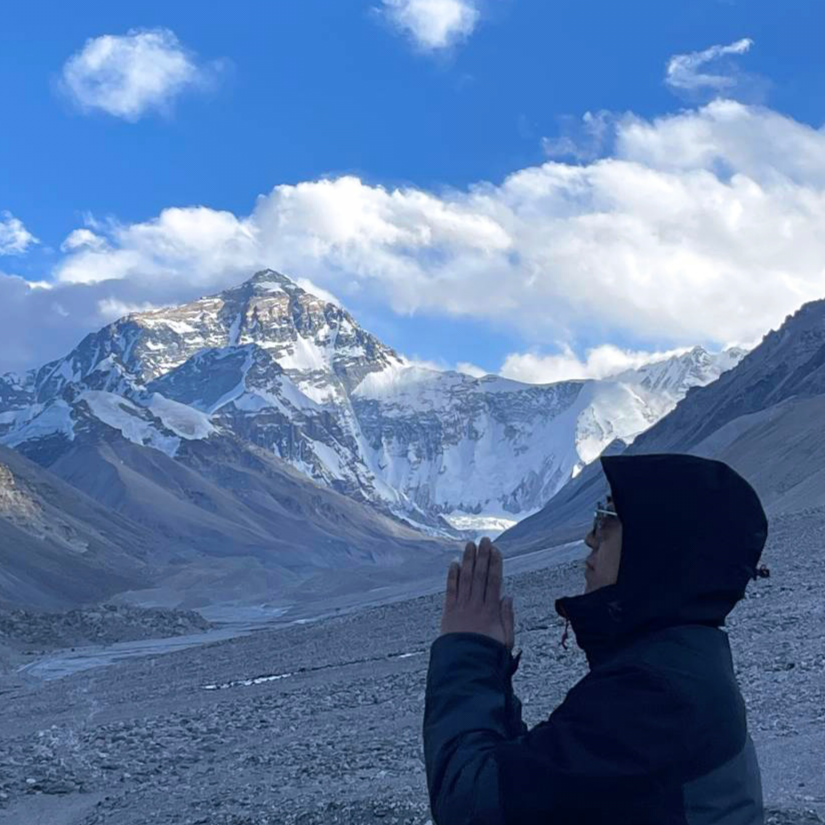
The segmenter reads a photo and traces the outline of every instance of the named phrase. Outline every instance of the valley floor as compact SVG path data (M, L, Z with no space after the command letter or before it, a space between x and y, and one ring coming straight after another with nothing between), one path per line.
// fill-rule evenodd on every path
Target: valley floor
M173 652L127 659L53 679L4 680L0 735L0 820L6 825L275 825L330 825L334 823L402 823L422 825L430 821L421 736L429 646L438 634L444 587L420 595L306 623L270 629ZM825 569L822 565L825 512L775 519L762 561L771 568L771 578L754 581L728 621L732 652L762 770L767 823L819 823L825 818L825 777L820 766L825 747ZM588 668L571 632L566 652L559 644L564 625L552 607L556 597L583 591L581 558L543 567L535 558L505 565L506 592L515 596L516 648L525 650L514 683L528 727L544 721Z

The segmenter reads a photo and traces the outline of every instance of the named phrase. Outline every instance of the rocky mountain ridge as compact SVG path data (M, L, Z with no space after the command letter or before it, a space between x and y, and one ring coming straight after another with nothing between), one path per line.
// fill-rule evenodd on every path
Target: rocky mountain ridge
M701 348L602 380L571 380L536 386L489 375L479 378L452 371L441 372L415 365L362 329L342 307L312 295L282 274L266 269L237 287L176 307L131 314L86 337L69 355L23 375L0 377L0 440L47 465L78 438L99 438L94 421L102 421L132 441L176 456L181 445L227 434L267 449L315 481L396 516L432 534L455 537L458 529L506 526L538 510L616 437L631 441L671 411L690 388L710 383L741 360L746 351L735 348L714 355Z
M745 355L735 368L725 372L712 384L691 387L673 410L630 443L617 438L604 454L642 454L679 452L725 461L754 486L769 516L794 513L825 505L825 330L825 299L806 303L786 319L778 329L769 331L757 347ZM609 491L599 462L592 463L541 510L503 533L497 541L511 552L526 552L583 537L591 521L594 503Z

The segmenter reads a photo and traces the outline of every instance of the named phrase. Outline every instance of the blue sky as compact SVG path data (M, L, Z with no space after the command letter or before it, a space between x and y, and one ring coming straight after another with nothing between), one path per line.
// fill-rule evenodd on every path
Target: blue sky
M0 215L10 239L0 246L0 321L21 343L0 356L0 372L56 356L115 312L211 293L236 281L258 260L334 293L362 324L405 354L447 366L464 363L534 381L599 373L585 351L602 347L602 366L698 343L714 349L731 342L753 343L806 300L823 297L825 286L813 247L799 261L799 237L813 234L797 223L785 247L764 250L771 263L757 273L735 234L709 249L708 235L679 237L676 255L656 217L623 201L640 181L602 178L610 160L621 160L623 175L650 170L668 190L713 174L714 193L695 191L674 225L717 225L705 207L730 196L726 214L744 214L750 233L800 213L783 199L776 175L819 196L824 67L819 41L825 17L822 3L701 0L615 3L604 0L438 0L432 5L401 0L307 0L303 2L16 4L5 12L0 37L0 79L6 92L0 142ZM166 52L182 53L195 78L151 102L138 102L129 116L80 99L68 86L66 68L96 37L133 38L141 32L164 32ZM426 14L453 14L459 6L469 15L444 43L422 42ZM748 46L687 64L688 81L666 80L671 58L744 42ZM752 181L778 210L776 221L731 180L737 173ZM694 163L688 137L699 124L720 147ZM742 302L700 319L734 284ZM791 168L785 155L803 141L808 161ZM555 164L537 196L529 172ZM97 240L65 246L66 238L82 227ZM599 215L616 213L608 238L596 230ZM175 208L188 210L184 229L163 212ZM330 194L318 184L324 181L357 181ZM251 231L258 246L232 256ZM344 232L339 223L358 210L359 223ZM515 196L503 191L513 175L521 175ZM676 130L680 162L670 160ZM693 305L680 298L683 289L698 297ZM19 278L49 286L22 287ZM25 243L15 226L37 239ZM639 122L651 132L639 140ZM225 231L219 250L212 240Z

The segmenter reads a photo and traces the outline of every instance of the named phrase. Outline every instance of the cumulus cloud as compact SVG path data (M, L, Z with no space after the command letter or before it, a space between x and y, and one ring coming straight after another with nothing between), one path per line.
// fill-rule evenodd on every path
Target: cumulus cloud
M269 267L308 281L356 307L361 295L402 315L422 313L473 318L520 335L534 351L511 358L502 369L512 377L544 381L591 375L623 363L624 353L598 348L579 364L569 350L550 358L536 354L561 341L631 339L640 351L715 342L757 341L805 302L825 297L822 271L825 249L825 133L771 110L718 99L706 106L651 120L628 115L616 118L610 156L578 165L550 162L517 171L503 181L438 192L370 185L352 175L280 186L259 197L249 215L238 215L201 206L169 208L145 223L93 225L96 240L78 235L55 269L53 290L30 291L7 311L0 294L0 325L11 338L19 326L39 327L44 312L57 329L56 303L69 313L62 321L78 334L101 325L98 303L108 297L130 304L169 304L237 284L258 268Z
M271 266L347 297L365 288L399 314L425 312L481 318L517 328L535 343L570 340L576 328L593 327L689 345L698 340L735 340L763 333L806 300L822 297L821 262L825 257L825 134L775 112L730 101L716 101L703 108L650 121L627 115L617 121L614 155L582 166L551 162L516 172L498 185L486 183L438 194L413 188L387 189L349 176L275 187L246 217L200 207L166 209L152 221L110 228L105 249L84 247L66 256L55 273L62 282L93 283L112 278L139 279L148 294L170 279L191 289L222 286L246 276L257 266Z
M60 87L83 111L98 110L134 122L152 109L168 111L174 98L187 89L204 89L212 87L224 64L219 61L208 64L200 64L194 54L185 48L170 29L132 29L125 35L106 35L89 39L81 50L68 59L63 68Z
M751 38L744 38L728 45L715 45L702 51L672 56L667 65L665 83L676 93L692 101L708 100L717 97L734 98L753 103L763 100L768 85L767 81L759 75L743 72L733 59L747 53L753 45Z
M476 0L382 0L383 5L378 9L394 28L409 37L416 46L425 51L444 50L469 37L477 25L480 15Z
M13 255L25 253L29 246L40 242L25 227L22 222L8 211L0 211L0 255Z

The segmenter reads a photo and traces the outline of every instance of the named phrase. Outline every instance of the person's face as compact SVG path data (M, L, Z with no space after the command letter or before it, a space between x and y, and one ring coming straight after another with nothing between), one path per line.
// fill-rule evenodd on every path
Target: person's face
M606 517L596 533L592 526L585 538L585 542L592 551L586 560L585 577L586 586L585 593L589 593L602 587L614 584L617 580L621 557L622 533L622 525L617 517ZM607 503L607 510L614 510L612 499L608 496Z

